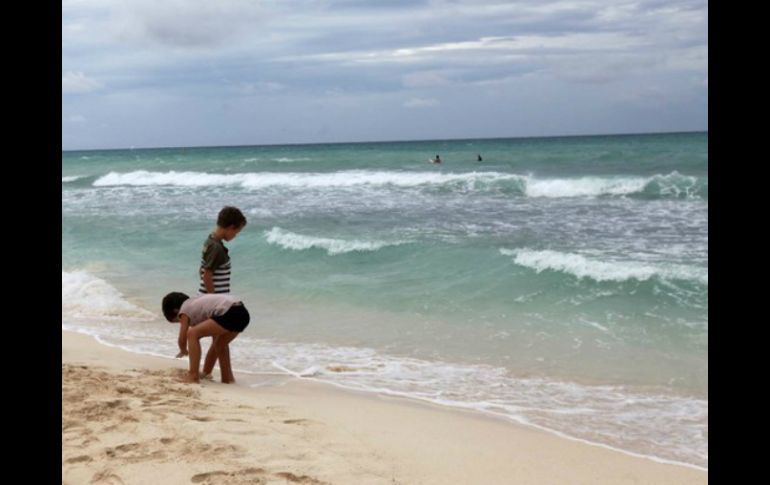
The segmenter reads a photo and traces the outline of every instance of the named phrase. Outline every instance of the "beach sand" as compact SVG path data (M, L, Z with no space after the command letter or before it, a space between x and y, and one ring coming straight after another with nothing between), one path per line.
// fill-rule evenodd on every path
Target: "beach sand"
M341 390L328 385L296 378L264 376L265 386L257 388L206 381L199 385L178 384L174 378L184 371L187 362L131 353L103 345L85 335L62 331L62 481L66 484L294 484L653 484L708 483L708 472L681 466L666 464L563 438L473 412L461 411L404 399Z

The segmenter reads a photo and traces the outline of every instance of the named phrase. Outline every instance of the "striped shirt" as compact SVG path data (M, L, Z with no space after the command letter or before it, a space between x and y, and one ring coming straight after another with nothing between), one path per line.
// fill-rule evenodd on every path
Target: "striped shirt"
M222 242L209 235L202 248L202 256L200 270L200 280L199 293L203 294L208 293L203 278L204 270L208 269L213 272L214 293L230 293L231 264L227 249Z

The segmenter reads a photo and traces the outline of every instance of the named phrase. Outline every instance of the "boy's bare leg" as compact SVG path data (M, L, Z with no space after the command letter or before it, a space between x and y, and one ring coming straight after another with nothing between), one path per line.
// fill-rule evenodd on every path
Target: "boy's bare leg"
M199 382L199 375L201 352L200 338L208 336L216 336L229 332L211 319L209 319L189 329L187 334L188 340L189 362L189 371L183 382L195 383Z
M229 349L229 343L237 337L239 333L237 332L228 331L227 333L217 336L213 345L217 346L217 352L219 359L221 378L222 383L234 383L235 381L231 365Z
M212 374L215 364L217 360L217 348L215 344L216 338L212 338L212 342L206 355L204 362L202 373L202 377L206 378Z

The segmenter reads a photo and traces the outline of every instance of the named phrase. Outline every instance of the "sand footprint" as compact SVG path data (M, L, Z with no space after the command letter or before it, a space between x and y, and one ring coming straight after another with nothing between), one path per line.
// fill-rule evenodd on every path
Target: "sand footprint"
M125 482L117 475L110 470L104 470L95 474L94 474L90 482L91 483L109 485L124 485Z
M129 407L126 401L127 400L120 399L116 399L118 400L105 401L104 404L105 404L107 408L111 409L118 408L122 409L126 409Z
M265 474L265 470L260 468L247 468L242 470L232 472L228 472L220 470L198 474L191 477L191 483L199 483L207 485L222 485L226 484L231 485L260 484L266 483L266 479L261 476Z
M149 450L147 446L144 446L139 443L128 443L111 448L107 448L104 452L107 457L111 459L120 459L126 462L131 463L162 459L166 457L166 453L162 450Z
M280 472L273 475L283 478L291 482L304 484L317 485L323 485L327 484L327 483L306 475L298 476L290 472Z
M191 483L226 483L223 481L220 482L220 478L224 479L230 475L228 472L222 471L213 471L211 472L207 472L195 475L191 479Z
M230 472L219 470L198 474L191 477L191 482L207 485L226 485L264 484L269 481L264 476L267 472L261 468L247 468L242 470ZM327 483L306 475L299 476L291 472L279 472L271 475L280 478L289 482L310 485L328 485Z
M307 419L301 418L297 418L299 419L288 419L283 421L284 424L294 424L307 425L311 424L311 421Z
M212 421L213 419L209 417L203 416L198 416L194 415L192 416L188 416L189 419L198 421L205 422Z
M69 458L65 460L65 463L70 464L76 463L87 462L92 461L92 457L91 457L87 455L82 455L75 457Z

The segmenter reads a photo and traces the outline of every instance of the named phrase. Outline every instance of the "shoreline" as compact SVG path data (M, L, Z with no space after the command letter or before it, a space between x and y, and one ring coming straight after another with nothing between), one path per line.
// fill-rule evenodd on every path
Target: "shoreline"
M406 405L417 404L464 413L470 413L499 423L533 429L564 439L587 445L593 446L658 463L688 468L708 473L707 466L625 449L615 445L591 440L533 422L504 413L480 408L460 402L443 402L396 390L373 387L358 387L315 377L312 373L295 372L274 363L275 372L254 371L234 369L241 377L239 384L260 388L273 385L278 382L291 381L296 379L297 385L313 383L346 393L352 393L370 397L391 398L403 401ZM167 362L175 360L168 356L152 352L143 352L130 349L105 341L100 337L87 331L67 328L65 331L81 334L95 339L99 344L133 354L162 359ZM588 382L582 382L571 377L574 382L589 386L599 384Z
M284 376L251 375L233 386L208 381L196 387L173 383L173 374L185 368L187 361L134 353L99 343L91 336L62 330L63 395L63 481L93 478L107 470L125 483L141 483L159 465L174 478L169 483L189 483L191 473L207 483L235 483L248 477L237 474L251 469L251 480L291 480L286 473L306 480L302 483L506 483L581 482L600 483L707 483L709 472L693 465L669 463L542 430L483 413L400 397L347 389L327 383ZM232 446L236 456L227 458L231 470L204 471L204 464L221 468L222 458L214 452L186 462L192 449L204 449L202 444L174 449L155 449L152 439L130 443L134 448L149 451L122 458L114 456L127 438L176 433L187 428L191 420L200 433ZM98 372L102 383L123 382L124 388L117 387L117 396L101 396L100 402L118 402L122 419L100 430L103 420L82 420L95 408L82 408L83 400L65 401L65 392L76 392L88 373ZM208 410L206 418L187 414L184 397L154 409L152 403L113 398L144 392L131 386L129 374L138 372L146 387L164 389L172 394L199 393L200 406ZM68 442L64 421L79 423L73 427L99 441ZM253 435L238 434L244 429L227 429L227 423L235 419L244 423L242 428L254 427ZM298 418L275 421L274 409ZM100 416L108 421L116 417L108 409ZM246 387L243 382L255 380L257 388ZM186 426L167 426L173 418ZM111 442L116 445L105 451L98 447ZM241 405L253 408L254 412L241 413ZM169 444L182 438L168 436Z

